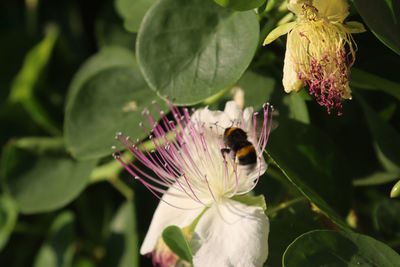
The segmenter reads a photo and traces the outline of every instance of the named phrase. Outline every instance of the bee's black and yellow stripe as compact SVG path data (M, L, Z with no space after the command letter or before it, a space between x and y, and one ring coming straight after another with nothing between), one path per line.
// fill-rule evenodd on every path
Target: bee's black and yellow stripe
M245 141L247 141L247 135L245 131L238 127L230 127L226 129L224 133L224 141L226 145L236 151L241 147L241 143L242 143Z
M243 147L238 150L237 149L236 156L239 160L239 164L243 165L247 165L256 163L257 160L256 151L254 147L250 142L246 141L244 145L243 143Z
M226 146L227 146L235 153L236 157L241 165L248 165L256 163L257 159L256 152L254 147L247 139L247 135L245 131L238 127L230 127L225 129L224 136L224 141Z

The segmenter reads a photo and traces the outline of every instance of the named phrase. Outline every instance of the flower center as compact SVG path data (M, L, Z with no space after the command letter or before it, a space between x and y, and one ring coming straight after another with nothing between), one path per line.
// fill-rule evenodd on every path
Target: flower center
M348 85L350 77L350 68L354 62L355 56L354 41L351 35L341 23L332 22L325 18L320 18L316 8L307 4L303 4L303 14L298 19L298 23L288 35L288 40L287 49L291 49L292 59L296 67L298 78L304 82L304 86L309 85L310 94L315 96L317 101L321 106L325 106L329 114L335 108L340 116L342 107L341 98L350 98L350 89Z
M162 201L160 194L169 194L168 188L172 187L183 195L204 206L208 206L214 202L240 194L244 194L253 189L259 177L265 170L262 170L262 153L265 148L271 127L270 120L272 116L272 109L266 104L263 109L264 122L262 124L259 138L256 138L256 117L257 113L253 113L252 120L252 127L247 130L249 139L253 144L257 153L257 163L250 167L239 164L234 156L223 152L226 146L223 139L225 129L217 123L207 123L190 116L186 108L180 110L170 103L170 107L174 120L169 120L155 102L161 116L160 123L156 122L153 116L146 110L142 113L151 127L150 131L142 123L141 125L149 135L156 150L148 151L140 140L134 141L120 133L116 134L116 139L143 165L147 167L149 171L143 171L130 161L115 147L116 152L114 156L128 171ZM244 119L232 120L232 126L245 127ZM172 206L180 208L179 203L167 203ZM248 172L257 173L256 177L251 176Z

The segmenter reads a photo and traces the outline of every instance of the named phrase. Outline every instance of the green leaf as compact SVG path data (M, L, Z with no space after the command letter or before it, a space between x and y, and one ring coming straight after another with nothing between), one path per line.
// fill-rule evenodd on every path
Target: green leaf
M268 154L285 175L288 180L308 199L316 205L321 211L326 216L343 229L350 230L350 229L343 219L332 207L337 208L344 215L349 208L351 187L350 180L346 171L346 163L344 155L340 152L334 142L327 136L317 129L310 125L306 125L296 121L280 118L278 121L279 126L271 135L267 148ZM283 149L288 146L291 149ZM340 194L341 198L337 198L338 194Z
M400 200L393 200L385 199L378 204L375 208L373 214L374 224L376 229L387 237L392 239L400 237Z
M91 172L95 165L96 161L85 161L77 162L66 155L62 148L42 148L35 151L23 147L19 147L19 143L26 143L24 139L8 144L3 151L1 162L2 168L2 174L6 187L17 203L21 213L29 214L34 213L52 211L64 206L77 197L87 184ZM51 144L55 142L49 138L42 138L44 144L47 139Z
M104 70L91 77L87 82L83 84L70 105L65 117L65 130L66 146L73 156L79 159L89 159L98 158L112 154L111 146L119 144L114 138L115 133L120 131L135 138L143 138L147 135L143 128L139 126L139 123L146 120L141 113L147 107L157 120L159 117L156 107L150 103L157 98L155 93L148 88L138 68L128 67L112 67ZM158 101L161 107L165 107L163 101Z
M22 68L13 80L9 97L10 103L22 103L23 106L35 122L52 135L61 135L61 132L58 127L47 112L36 99L34 93L34 89L38 82L43 71L49 62L51 57L52 52L58 37L58 29L53 25L48 27L45 38L28 52L24 60Z
M345 24L346 29L351 33L353 34L365 32L366 30L363 24L359 22L355 21L347 21Z
M179 227L175 226L169 226L164 229L164 230L162 234L162 237L164 241L171 250L182 259L186 261L191 263L193 257L190 245L186 239L182 231Z
M74 216L71 212L67 211L57 216L50 228L49 235L47 239L40 249L33 266L36 267L40 267L44 266L49 267L66 267L71 266L73 258L75 251L75 247L74 243L75 239L75 220Z
M385 0L387 5L389 8L391 12L394 24L395 23L397 23L397 19L395 14L394 12L392 0Z
M279 37L285 34L286 34L295 26L296 22L291 22L287 23L280 25L271 31L267 36L263 43L264 46L267 45L275 40Z
M359 13L362 17L364 21L379 40L395 52L400 55L400 25L395 18L398 17L400 13L400 5L393 6L390 8L387 4L387 0L354 0L354 3Z
M270 216L270 226L271 230L268 238L269 248L269 253L267 261L267 266L282 266L282 257L288 245L292 243L295 238L304 233L312 230L324 228L322 223L321 223L319 215L311 210L309 204L303 201L281 211L275 216Z
M139 266L139 251L138 238L136 230L136 219L134 203L130 201L128 201L121 206L117 212L111 225L111 235L107 243L106 254L100 266L128 267L135 266Z
M310 124L310 120L307 106L305 101L301 96L300 94L296 92L297 93L292 93L283 95L282 103L287 105L289 110L288 118L290 118L306 124Z
M363 100L361 96L357 95L357 99L358 99L364 111L367 123L372 134L374 138L375 144L375 149L377 153L378 158L386 170L393 173L400 173L400 152L398 148L400 147L400 134L390 125L378 116L373 109L370 108L367 103Z
M369 266L390 267L397 266L400 261L400 255L383 243L365 235L335 231L321 230L316 230L304 234L297 238L287 249L283 257L283 267L300 266Z
M354 180L353 181L353 185L358 186L367 186L383 184L393 181L399 178L400 176L398 173L388 172L377 171L365 177Z
M115 6L118 13L124 20L124 27L129 31L134 32L134 33L138 31L141 23L145 14L150 7L157 1L155 0L115 0Z
M108 46L118 46L126 48L132 51L135 51L136 34L134 34L126 30L122 24L120 16L117 13L113 6L113 2L107 2L103 4L99 14L95 22L95 35L98 47L102 49L106 48Z
M259 25L256 14L252 11L240 12L234 12L219 6L211 0L166 0L158 2L150 8L142 22L137 39L137 50L138 62L146 80L152 89L162 96L168 96L174 103L185 105L198 103L207 98L216 94L222 90L232 86L241 76L251 62L258 44L259 34Z
M134 56L129 50L118 47L107 47L88 60L80 69L75 76L70 87L67 101L64 127L66 144L67 148L75 158L84 159L97 158L112 154L111 146L117 145L114 136L116 132L121 131L136 138L142 138L146 136L144 130L137 124L144 119L141 114L144 108L149 108L155 118L159 117L155 107L150 103L158 97L149 89L140 72ZM165 108L164 101L159 101L160 108Z
M224 7L229 8L235 10L243 11L252 9L257 8L264 4L266 0L214 0L215 2Z
M124 66L131 66L136 67L137 65L135 57L133 53L127 49L121 47L113 46L105 47L96 54L86 60L75 75L69 87L66 103L66 113L68 113L75 98L80 89L84 83L99 72L106 69L115 67Z
M17 220L18 214L17 206L15 202L8 196L4 194L0 196L0 252L6 244L13 230Z
M376 90L380 90L395 97L400 100L400 84L390 81L380 77L361 70L356 68L352 68L351 75L351 86L364 89Z
M233 197L232 200L234 200L242 203L248 206L257 206L263 208L264 212L265 211L267 210L267 206L265 201L265 197L262 195L254 196L247 194L245 195L238 195Z
M260 75L256 73L247 70L238 82L238 86L244 90L244 106L249 106L253 107L255 111L260 110L266 102L270 101L275 85L275 80L270 77Z

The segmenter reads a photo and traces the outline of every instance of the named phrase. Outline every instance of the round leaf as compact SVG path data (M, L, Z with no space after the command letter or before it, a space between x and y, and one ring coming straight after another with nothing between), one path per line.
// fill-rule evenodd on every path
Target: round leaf
M224 7L233 9L241 11L248 10L260 7L266 0L215 0L215 2Z
M151 104L152 100L157 99L155 93L148 88L138 68L128 67L112 67L101 71L82 84L67 111L65 127L66 143L68 149L74 157L81 159L97 158L112 154L111 146L118 144L114 138L116 132L120 131L136 138L141 138L146 136L146 132L138 125L144 119L141 113L143 109L149 107L153 114L157 114L155 106Z
M77 162L72 159L61 152L50 151L40 154L38 152L20 148L18 146L18 142L7 146L3 151L2 160L2 165L6 186L18 205L21 213L30 213L45 212L57 209L67 204L75 198L86 186L91 172L95 165L95 161L83 161Z
M70 85L68 92L66 108L66 113L68 113L71 106L77 93L80 89L84 82L85 82L97 73L105 69L114 67L119 66L131 66L136 67L137 65L136 60L132 52L124 48L113 46L104 48L98 53L91 57L81 66L79 70L75 75Z
M354 233L349 233L334 231L319 230L306 233L296 239L287 249L283 257L283 267L300 266L368 266L390 267L397 266L400 262L400 255L383 243L376 240L368 236Z
M156 90L161 96L168 96L175 104L195 104L231 86L239 79L250 63L257 47L259 36L259 24L254 11L234 12L219 6L211 0L166 0L158 2L150 8L142 22L137 39L137 50L138 62L146 80L152 89Z

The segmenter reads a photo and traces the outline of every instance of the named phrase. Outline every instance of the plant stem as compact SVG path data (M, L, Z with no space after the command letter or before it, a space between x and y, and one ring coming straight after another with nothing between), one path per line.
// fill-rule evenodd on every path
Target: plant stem
M293 199L289 201L284 202L273 208L266 211L266 214L269 216L280 211L289 207L299 202L307 200L303 197L299 197L294 199Z
M112 177L114 178L109 178L107 181L116 189L129 201L129 200L133 200L134 193L132 189L123 182L123 181L116 177Z

